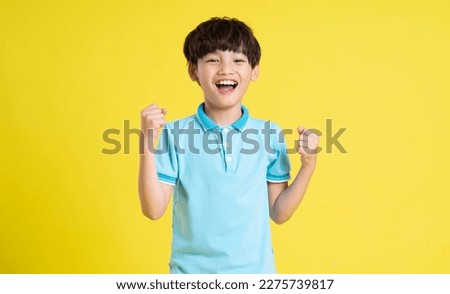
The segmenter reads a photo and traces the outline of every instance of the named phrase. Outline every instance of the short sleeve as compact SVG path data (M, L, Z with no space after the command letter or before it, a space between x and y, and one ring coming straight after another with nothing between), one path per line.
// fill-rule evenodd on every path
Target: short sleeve
M162 128L160 137L155 151L157 172L159 180L164 183L171 185L175 185L177 181L178 177L178 161L173 135L170 128L167 125Z
M285 141L284 134L280 128L275 124L271 123L271 129L274 129L275 131L270 137L271 143L270 141L271 151L269 157L270 162L267 171L267 175L266 177L268 182L279 183L288 181L290 178L290 163L289 158L287 152L287 147Z

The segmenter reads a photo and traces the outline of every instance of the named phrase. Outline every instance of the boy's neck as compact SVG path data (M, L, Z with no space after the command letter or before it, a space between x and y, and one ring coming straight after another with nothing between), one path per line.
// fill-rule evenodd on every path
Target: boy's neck
M214 121L217 125L222 126L226 126L230 125L236 121L242 116L242 112L241 105L240 103L230 108L225 109L221 109L215 108L212 106L205 104L204 110L207 116Z

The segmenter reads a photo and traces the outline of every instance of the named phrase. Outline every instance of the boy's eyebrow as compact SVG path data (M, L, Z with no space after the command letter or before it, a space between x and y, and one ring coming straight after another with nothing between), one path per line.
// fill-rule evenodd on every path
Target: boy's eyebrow
M200 59L210 58L214 57L215 58L219 56L218 51L222 51L221 50L217 50L213 52L210 52L206 54L202 57ZM233 53L234 55L238 55L235 57L243 58L247 59L247 61L249 60L248 56L242 52L238 51L235 51L227 50Z

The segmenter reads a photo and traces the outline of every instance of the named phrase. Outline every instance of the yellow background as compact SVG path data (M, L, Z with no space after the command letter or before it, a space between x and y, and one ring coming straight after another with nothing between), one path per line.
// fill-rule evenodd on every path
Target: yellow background
M450 273L450 194L448 174L449 126L450 6L448 1L224 1L3 1L0 10L1 181L0 194L0 273L167 273L170 245L171 211L155 223L141 215L137 194L138 146L136 134L131 137L131 154L104 155L101 150L112 146L102 141L102 132L113 127L122 131L120 136L111 136L123 142L124 120L129 120L132 127L139 128L139 110L154 102L169 109L167 119L172 120L192 114L202 99L201 89L188 78L182 47L185 35L199 23L213 16L233 16L248 22L262 45L260 80L251 85L244 101L254 117L271 119L286 129L302 124L325 132L326 119L333 119L333 134L340 128L347 129L339 140L348 152L321 153L315 175L303 203L289 223L279 226L272 224L277 267L280 273ZM293 173L299 168L299 156L291 155ZM321 136L321 145L326 147L326 136Z

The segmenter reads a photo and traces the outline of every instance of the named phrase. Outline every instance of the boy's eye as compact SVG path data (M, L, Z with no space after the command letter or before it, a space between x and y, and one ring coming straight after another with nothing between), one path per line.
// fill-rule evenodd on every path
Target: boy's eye
M210 63L214 63L218 62L218 59L208 59L207 62Z
M235 62L240 63L242 63L246 61L243 59L236 59Z

